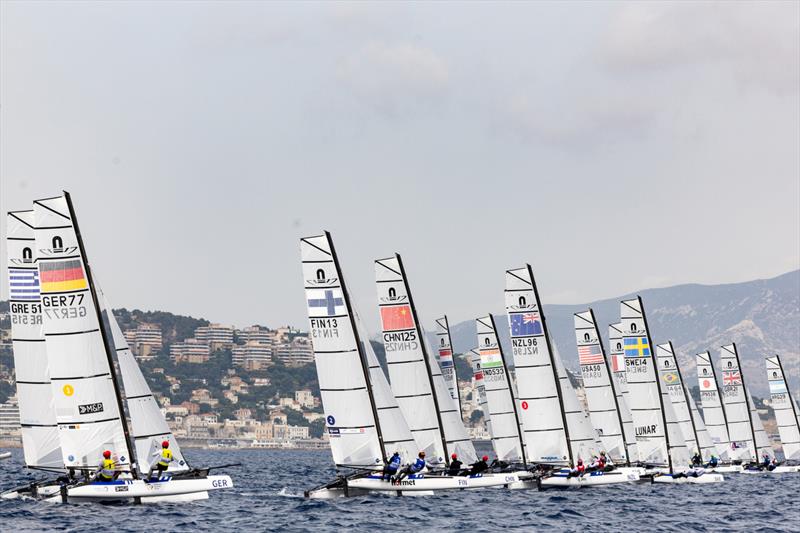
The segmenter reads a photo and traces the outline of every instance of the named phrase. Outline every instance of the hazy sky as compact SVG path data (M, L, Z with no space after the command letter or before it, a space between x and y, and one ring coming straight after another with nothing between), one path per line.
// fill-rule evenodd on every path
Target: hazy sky
M800 3L441 3L428 4L372 3L21 3L0 3L0 209L24 209L36 198L71 191L90 259L114 307L169 310L233 324L297 325L307 328L297 238L331 230L356 302L374 332L376 321L373 259L401 252L423 317L429 325L441 312L458 321L503 308L503 270L531 262L545 301L572 304L644 288L688 282L719 283L773 276L800 267Z

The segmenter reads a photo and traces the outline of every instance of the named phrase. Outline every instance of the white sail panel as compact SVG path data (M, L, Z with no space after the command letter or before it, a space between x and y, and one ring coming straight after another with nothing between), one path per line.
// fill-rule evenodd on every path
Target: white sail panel
M102 290L97 288L98 296L101 303L101 310L109 325L122 379L130 422L131 437L136 453L138 470L142 476L146 475L154 464L158 462L162 448L162 441L168 441L173 457L167 471L171 473L185 472L190 469L174 436L169 427L163 414L132 353Z
M609 355L612 378L611 383L616 397L629 459L631 463L640 461L632 415L629 406L630 399L627 381L622 335L621 324L609 324L609 342L610 348Z
M785 459L793 461L800 460L800 412L794 399L789 389L779 356L765 357L767 375L771 397L771 401L775 414L776 421Z
M474 389L478 396L478 403L483 415L484 422L486 426L487 431L491 439L493 436L490 413L487 404L486 393L484 381L484 377L481 365L480 351L476 348L470 350L469 354L473 372Z
M726 413L720 398L715 371L709 351L696 354L696 365L703 417L707 429L715 446L720 459L728 462L732 457Z
M698 410L694 399L686 387L686 382L682 379L684 386L684 390L688 403L693 422L695 427L697 440L701 456L704 462L710 461L711 457L717 455L717 448L712 439L710 434L706 428L705 423Z
M574 327L580 366L586 398L592 425L596 429L603 448L614 463L628 463L627 449L623 433L621 416L617 405L618 401L612 385L613 376L609 372L609 366L602 346L592 310L574 314Z
M530 462L566 465L572 461L563 406L549 341L545 334L544 316L537 297L531 268L527 267L506 271L505 299L511 339L520 409L519 414L527 457Z
M666 390L676 415L677 420L689 452L693 454L699 452L699 446L697 441L695 428L684 391L672 345L671 343L659 344L656 348L656 356L662 390Z
M747 394L748 404L750 411L751 421L753 425L757 455L760 461L764 455L769 456L771 460L774 456L774 451L767 435L758 411L750 394L749 390L745 389Z
M439 359L438 359L442 374L444 380L450 395L458 412L462 413L456 372L454 362L454 354L451 341L448 321L446 316L436 319L437 350Z
M499 460L515 463L527 462L521 433L522 427L518 415L518 400L512 388L502 349L497 336L495 323L492 314L476 319L478 346L480 354L480 367L482 371L488 409L491 422L493 446Z
M572 455L576 459L588 460L599 454L603 447L591 422L590 418L581 405L559 353L557 347L553 344L553 357L556 371L560 384L560 389L563 399L564 412L567 423L569 439Z
M64 196L34 201L35 230L42 301L43 327L63 459L65 466L79 468L96 468L102 459L103 450L111 450L119 469L129 467L131 459L124 428L125 421L120 417L120 402L110 361L91 285L91 274L84 256L69 198L66 192Z
M37 250L34 234L34 211L9 212L7 216L7 263L12 343L23 449L26 466L35 468L62 469L63 465L46 349L42 325L40 285L37 263Z
M670 461L668 451L664 412L661 405L660 389L657 383L650 338L647 329L641 299L637 298L621 302L620 312L627 381L630 400L629 405L632 415L640 460L647 464L660 465L668 465Z
M477 457L462 421L460 411L453 401L442 376L441 369L426 344L426 337L419 320L400 255L395 256L375 261L376 280L384 343L392 388L420 449L425 450L430 462L449 463L451 454L456 453L461 460L475 462Z
M326 417L326 428L334 461L337 466L360 467L378 467L383 464L385 457L377 422L366 362L354 328L349 301L330 237L326 234L300 239L302 267L310 329L322 402Z
M722 347L720 364L722 384L722 397L725 408L732 451L735 458L745 461L758 461L755 445L755 436L753 424L751 420L751 413L740 367L738 355L735 344L731 344Z

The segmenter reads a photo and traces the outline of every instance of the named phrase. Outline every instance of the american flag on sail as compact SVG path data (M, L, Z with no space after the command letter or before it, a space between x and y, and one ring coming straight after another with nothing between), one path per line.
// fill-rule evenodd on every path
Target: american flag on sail
M40 294L39 274L38 269L20 269L11 267L8 271L9 275L9 294L11 300L21 300L32 301L39 300Z
M604 362L602 352L600 346L596 344L592 344L594 345L578 346L579 364L584 365L601 364Z
M742 381L740 372L738 371L723 371L723 385L741 385Z

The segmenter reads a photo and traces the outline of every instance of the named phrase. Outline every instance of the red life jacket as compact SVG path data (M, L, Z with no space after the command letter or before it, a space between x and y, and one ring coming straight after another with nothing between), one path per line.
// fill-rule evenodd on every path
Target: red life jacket
M585 465L583 464L579 464L576 468L578 473L583 473L585 470Z
M606 465L606 461L605 457L601 456L600 457L598 460L598 465L601 469L605 467Z

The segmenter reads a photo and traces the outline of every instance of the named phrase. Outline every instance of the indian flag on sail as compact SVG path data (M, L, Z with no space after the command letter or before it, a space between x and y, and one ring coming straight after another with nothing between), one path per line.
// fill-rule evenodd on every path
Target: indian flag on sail
M502 359L498 348L489 348L480 350L481 358L481 368L483 369L501 367L503 363L502 364Z
M72 259L70 260L52 261L40 262L39 266L41 289L42 293L57 292L61 292L86 289L88 286L80 259Z

